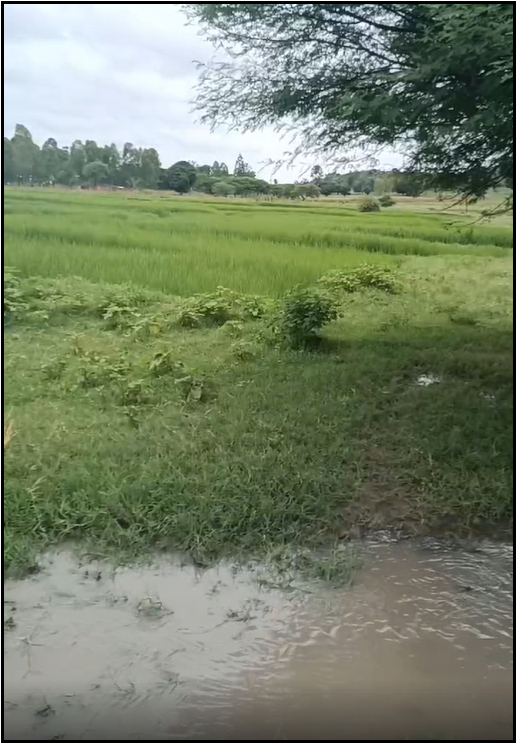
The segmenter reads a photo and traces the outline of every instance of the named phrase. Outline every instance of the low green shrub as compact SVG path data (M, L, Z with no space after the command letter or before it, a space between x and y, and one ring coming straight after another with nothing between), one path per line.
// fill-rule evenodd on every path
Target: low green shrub
M364 213L372 212L376 212L380 211L380 204L378 200L374 198L370 197L366 197L360 201L358 205L358 211Z
M332 300L320 292L308 289L294 288L281 302L280 310L275 322L276 333L292 348L302 348L310 345L318 335L323 326L337 318L337 310Z
M194 328L206 325L224 325L227 321L240 320L249 320L261 318L266 313L266 301L259 297L240 294L224 287L218 287L215 293L195 295L184 302L178 318L178 323L182 326L188 328Z
M399 290L399 286L393 271L390 267L377 265L363 264L349 271L333 271L324 275L318 280L318 284L326 291L333 293L348 292L346 293L356 292L365 289L374 289L393 294Z
M379 201L380 206L386 208L395 205L396 203L395 201L390 194L385 194L380 197L378 201Z

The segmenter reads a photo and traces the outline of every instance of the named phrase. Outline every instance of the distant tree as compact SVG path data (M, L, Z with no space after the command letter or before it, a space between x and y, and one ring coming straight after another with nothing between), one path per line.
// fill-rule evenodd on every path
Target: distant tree
M225 177L229 175L229 171L227 165L223 162L219 163L219 162L215 160L211 168L211 175L221 177Z
M270 183L262 179L255 178L255 188L257 194L267 194L271 193L271 189L272 187Z
M375 183L375 178L370 172L359 172L361 171L349 174L349 181L353 191L356 193L364 193L368 195L373 191Z
M61 170L57 173L56 178L56 183L67 186L74 186L79 185L82 180L82 174L80 175L73 170L70 158L63 166Z
M211 193L216 196L223 197L227 197L231 195L235 194L235 187L230 183L226 181L216 181L211 188Z
M196 180L196 171L192 164L187 161L178 161L165 171L160 181L161 187L169 190L173 190L179 193L186 193L190 191Z
M59 148L55 138L48 138L43 145L37 158L37 164L35 174L37 181L41 183L55 183L58 179L58 175L66 168L70 155L68 150Z
M212 175L212 168L211 166L206 164L207 165L202 165L197 167L197 172L208 176Z
M11 141L13 148L13 152L14 168L16 179L19 183L24 183L33 182L36 171L39 152L39 147L33 142L32 135L26 127L18 123L15 128L15 134Z
M292 197L305 199L306 198L315 198L320 196L321 192L319 188L316 184L310 183L305 184L301 183L299 184L295 184L291 195Z
M245 162L242 154L239 154L236 161L234 168L234 176L245 176L254 177L255 175L254 171L251 168L248 163Z
M276 183L272 183L274 184L270 186L270 192L272 196L279 198L285 196L285 188L283 185Z
M378 195L385 195L390 193L393 189L395 181L395 175L387 173L383 173L383 174L376 177L374 185L374 192Z
M249 176L244 176L240 177L233 177L228 180L233 186L237 196L248 196L269 193L270 188L270 184L266 181Z
M145 188L152 189L157 188L160 176L161 168L160 159L157 150L153 148L146 148L141 151L140 160L140 171L139 175L140 185Z
M107 181L110 183L118 183L121 160L121 156L115 143L100 148L101 154L100 160L108 166L108 172Z
M311 181L319 186L320 185L323 178L324 173L323 172L323 168L319 165L315 165L311 170Z
M320 181L318 185L322 194L326 196L333 194L339 194L345 196L349 194L351 189L350 188L349 179L347 175L343 175L336 173L332 173L327 175Z
M127 186L133 188L137 187L140 182L141 154L141 150L137 148L131 142L126 142L123 147L122 152L122 158L119 170L117 181L119 185Z
M107 179L109 172L108 166L100 160L85 164L83 171L83 177L86 182L95 187L101 184Z
M102 161L102 148L98 146L96 142L92 140L86 140L84 144L84 150L86 163L91 163L99 161L103 162Z
M3 170L3 183L11 183L16 181L16 176L13 143L6 137L4 137L3 144L3 158L2 162Z
M76 139L72 144L70 148L69 161L70 161L69 168L70 173L79 178L82 174L84 167L86 164L86 155L82 141Z
M398 194L415 197L422 195L425 190L425 177L421 174L409 172L405 172L396 176L393 185L393 191Z

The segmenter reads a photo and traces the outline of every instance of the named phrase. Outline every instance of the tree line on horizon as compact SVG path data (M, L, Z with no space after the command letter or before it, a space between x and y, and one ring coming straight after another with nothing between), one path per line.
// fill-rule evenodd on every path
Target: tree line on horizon
M227 163L216 161L212 164L199 165L192 161L179 161L167 168L163 167L156 148L137 148L131 143L125 143L121 151L115 144L99 145L93 140L76 140L69 146L60 147L54 138L48 138L40 148L35 142L29 130L23 125L17 123L13 138L4 137L3 156L3 183L19 185L59 185L71 187L96 188L103 186L137 189L159 189L175 191L182 194L193 191L220 196L238 196L267 195L286 198L313 198L335 194L345 196L352 193L395 193L412 196L423 194L425 183L421 175L395 170L367 170L344 173L333 172L325 173L320 165L313 166L309 177L292 183L278 183L276 179L272 182L259 178L240 153L231 173Z

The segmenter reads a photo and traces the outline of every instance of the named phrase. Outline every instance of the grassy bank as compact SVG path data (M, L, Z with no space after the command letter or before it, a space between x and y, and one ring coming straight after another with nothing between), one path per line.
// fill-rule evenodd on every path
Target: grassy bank
M96 548L136 554L155 546L185 550L204 561L224 554L263 554L294 546L316 547L359 526L403 526L406 530L463 532L509 527L512 510L512 271L511 232L474 226L455 240L441 218L416 214L362 215L336 207L338 214L314 214L315 207L291 209L228 203L62 194L7 192L6 263L20 269L19 311L9 317L5 330L5 412L15 432L5 453L4 554L8 566L27 566L39 548L71 537ZM347 270L361 262L391 266L401 289L396 295L368 289L339 297L342 317L325 328L325 343L316 351L293 351L266 344L263 332L268 316L187 330L176 323L185 297L222 286L264 296L266 305L296 283L312 284L329 269ZM399 251L358 248L359 237L399 245ZM414 255L422 242L430 254ZM424 375L437 382L417 384ZM166 210L163 216L145 210Z

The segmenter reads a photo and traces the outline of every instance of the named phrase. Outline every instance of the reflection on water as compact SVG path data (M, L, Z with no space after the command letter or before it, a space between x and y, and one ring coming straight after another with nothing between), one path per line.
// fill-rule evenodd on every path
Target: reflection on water
M44 572L20 582L6 582L5 598L12 603L15 627L4 632L4 695L5 733L7 740L172 740L405 740L512 740L513 680L513 548L485 543L476 551L446 549L434 542L365 544L363 565L351 590L315 584L309 592L286 592L261 588L251 573L222 566L201 573L167 560L147 569L116 569L94 564L82 565L68 552L55 553Z

